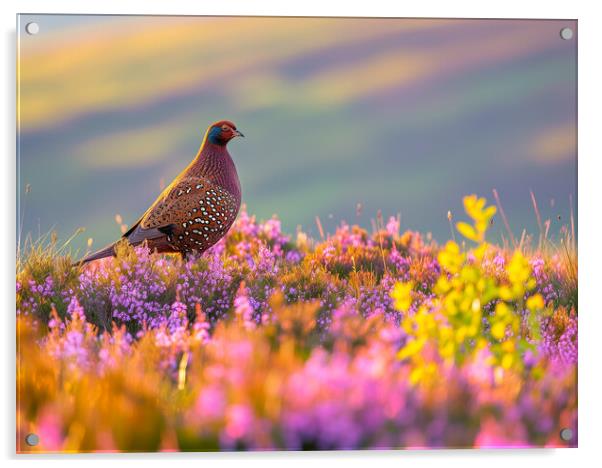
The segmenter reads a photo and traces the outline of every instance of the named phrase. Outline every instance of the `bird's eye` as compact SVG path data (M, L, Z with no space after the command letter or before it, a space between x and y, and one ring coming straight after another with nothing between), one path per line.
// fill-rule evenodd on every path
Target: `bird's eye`
M220 128L224 131L227 131L228 130L228 126L225 125Z

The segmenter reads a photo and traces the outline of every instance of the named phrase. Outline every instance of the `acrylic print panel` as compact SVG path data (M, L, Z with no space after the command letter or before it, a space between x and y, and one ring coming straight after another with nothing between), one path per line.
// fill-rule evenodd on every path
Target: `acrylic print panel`
M18 22L18 80L17 435L17 452L395 449L577 446L576 64L577 22L570 20L488 20L20 15Z

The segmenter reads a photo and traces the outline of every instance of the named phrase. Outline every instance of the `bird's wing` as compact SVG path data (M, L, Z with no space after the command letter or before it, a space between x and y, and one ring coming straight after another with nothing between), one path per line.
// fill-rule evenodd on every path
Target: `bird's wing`
M238 212L239 204L235 197L219 186L204 178L194 177L188 177L177 181L165 191L134 226L124 235L134 244L148 238L157 238L161 233L166 234L185 229L187 225L199 224L202 218L202 225L216 230L225 225L229 226Z
M135 231L147 230L152 227L160 227L158 220L158 213L168 212L170 203L176 198L182 187L187 188L193 183L195 187L198 185L208 185L211 183L204 178L190 177L178 180L177 178L169 186L165 188L157 198L140 218L132 225L128 231L124 233L122 237L127 238L131 241L133 240L131 237ZM153 222L148 222L151 217Z
M163 238L154 242L165 242L181 251L190 249L203 250L209 247L219 240L228 230L234 221L239 209L239 200L221 187L203 178L187 178L177 181L163 199L159 199L144 216L139 225L132 233L128 240L135 242L146 238L147 233L154 236L156 232L163 233Z
M157 198L140 218L134 223L131 226L122 236L122 238L127 238L132 243L140 242L148 238L146 231L141 225L144 220L158 205L162 205L168 197L174 186L178 184L178 180L176 178L169 186L165 188Z
M193 221L204 213L209 218L229 217L230 211L237 212L237 203L234 197L221 187L204 178L190 177L178 181L166 195L156 203L143 218L140 224L143 229L162 228L171 225L183 225L183 223Z

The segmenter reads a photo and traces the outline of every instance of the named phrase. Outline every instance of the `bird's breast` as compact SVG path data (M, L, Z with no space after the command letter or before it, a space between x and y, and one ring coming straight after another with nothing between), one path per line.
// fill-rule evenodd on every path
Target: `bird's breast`
M220 240L228 232L238 213L240 201L226 190L218 186L214 186L198 194L190 194L183 190L182 196L182 203L176 203L175 209L179 210L177 218L181 220L174 228L168 240L177 251L198 251L203 252Z

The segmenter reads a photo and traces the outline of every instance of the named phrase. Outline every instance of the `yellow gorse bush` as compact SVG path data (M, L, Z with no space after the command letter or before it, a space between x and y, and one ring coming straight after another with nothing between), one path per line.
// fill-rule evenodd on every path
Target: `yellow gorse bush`
M471 195L463 198L465 211L473 223L460 222L455 226L463 236L478 244L466 252L454 241L447 242L437 256L441 271L433 291L435 295L428 306L423 304L415 313L406 314L402 325L409 338L398 354L400 360L411 360L414 368L428 365L428 371L411 373L410 380L415 384L435 375L432 360L424 360L435 350L440 360L449 364L460 365L483 350L488 351L490 363L498 368L520 372L523 368L523 352L533 345L528 339L539 339L539 327L538 314L546 307L540 294L527 295L536 287L530 264L520 251L516 250L505 268L506 278L500 279L483 269L483 260L490 248L485 239L487 230L496 211L496 206L487 206L486 199ZM412 283L397 283L392 292L396 308L404 313L411 309ZM528 331L522 332L519 312L526 308L530 313ZM488 312L483 309L490 304Z

